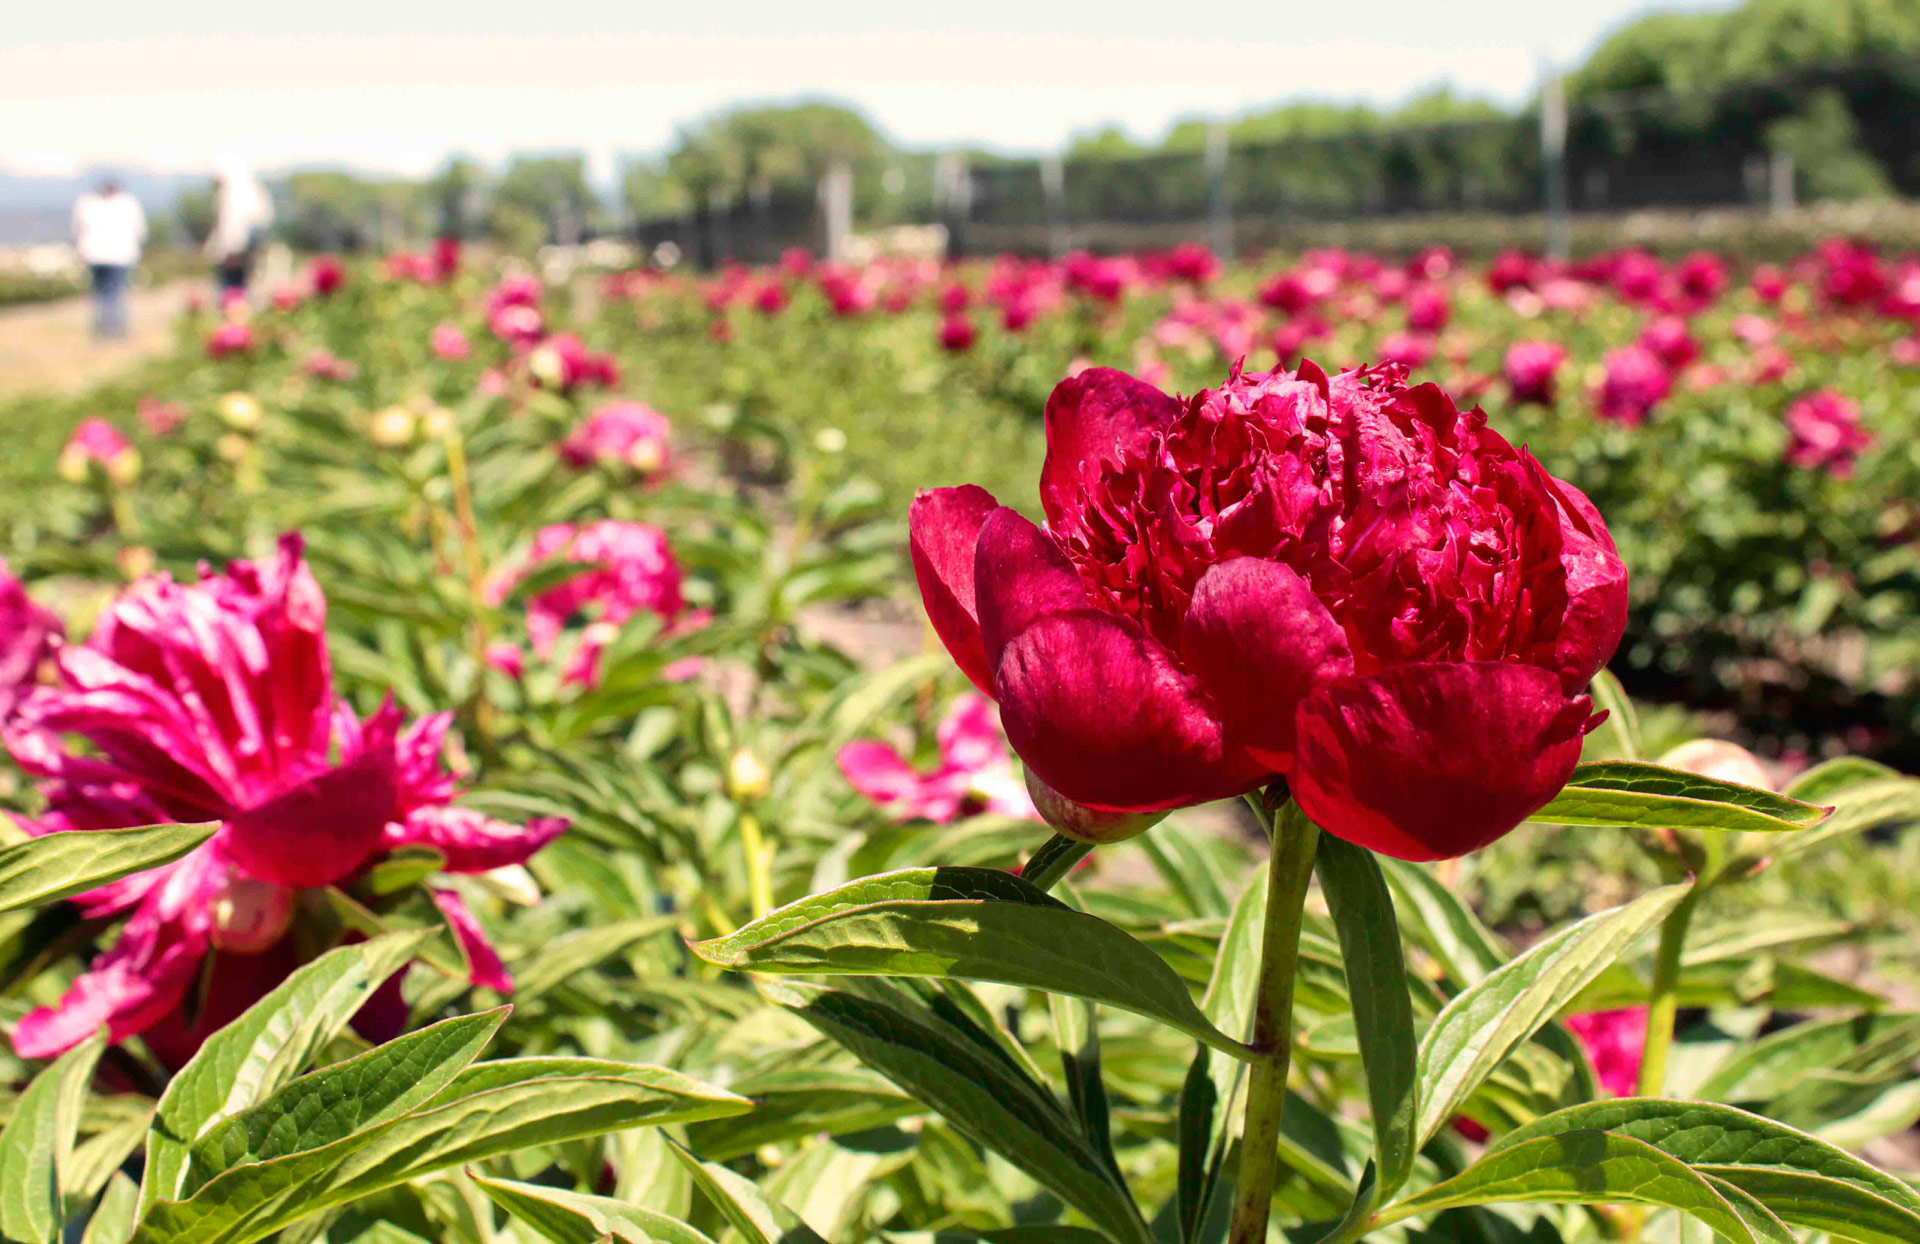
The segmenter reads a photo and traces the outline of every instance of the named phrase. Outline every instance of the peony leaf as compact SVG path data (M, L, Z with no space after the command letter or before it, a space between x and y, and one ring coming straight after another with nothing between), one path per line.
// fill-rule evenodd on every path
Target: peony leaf
M1122 1244L1149 1244L1150 1232L1129 1192L1072 1120L1063 1113L1052 1091L1030 1076L997 1045L959 1029L922 1004L902 985L876 981L868 996L842 991L779 987L779 999L809 1023L942 1116L956 1131L1005 1158Z
M1397 909L1405 913L1411 934L1445 969L1450 977L1461 986L1472 985L1507 961L1511 954L1498 935L1487 929L1470 907L1428 869L1416 864L1380 856L1377 861L1398 898Z
M132 1231L139 1193L138 1185L122 1171L115 1170L107 1182L106 1188L92 1214L80 1244L125 1244Z
M1695 1095L1715 1102L1768 1102L1801 1084L1810 1073L1859 1069L1863 1063L1909 1062L1920 1053L1920 1013L1864 1015L1803 1023L1774 1032L1747 1046L1717 1069L1695 1090Z
M1768 791L1645 763L1621 761L1606 761L1579 765L1561 794L1528 818L1535 822L1572 825L1776 832L1798 831L1819 824L1832 810Z
M1453 998L1428 1029L1419 1049L1419 1144L1429 1141L1511 1050L1535 1034L1642 934L1659 923L1690 890L1685 884L1660 888L1625 906L1592 916L1542 941Z
M300 968L237 1019L213 1035L169 1083L159 1100L147 1142L141 1213L156 1200L180 1197L191 1143L225 1117L252 1106L303 1070L309 1061L346 1026L375 989L407 961L425 934L404 932L338 948Z
M33 1078L18 1100L0 1136L0 1237L14 1244L48 1244L65 1220L61 1194L62 1178L70 1162L82 1105L94 1067L106 1045L104 1030L66 1052Z
M689 1140L697 1150L716 1161L730 1161L770 1144L779 1144L823 1134L834 1135L870 1130L925 1112L923 1107L879 1074L860 1067L821 1068L795 1066L748 1076L729 1086L735 1091L754 1100L757 1108L749 1114L697 1124L689 1128Z
M689 1225L659 1213L607 1197L577 1193L553 1187L508 1180L490 1179L476 1173L470 1176L489 1198L515 1218L525 1223L556 1244L599 1244L607 1239L625 1244L712 1244L708 1237Z
M470 1065L418 1111L359 1130L324 1146L237 1167L216 1175L184 1201L160 1200L147 1211L134 1235L134 1244L249 1244L308 1216L443 1169L530 1147L596 1136L634 1126L679 1123L749 1110L750 1101L664 1068L584 1058L547 1057L502 1060Z
M603 961L646 938L677 927L683 922L680 916L665 915L629 919L572 931L513 961L511 969L515 984L514 999L522 1004L545 994L571 976Z
M685 1167L696 1185L748 1244L825 1244L824 1240L787 1206L767 1196L752 1181L717 1163L705 1162L669 1138L670 1151Z
M694 944L693 952L712 964L735 970L813 974L927 977L990 981L1081 997L1145 1015L1236 1056L1247 1056L1247 1048L1211 1025L1176 972L1152 950L1109 922L1070 908L1019 878L990 868L907 869L868 877L785 906L727 936Z
M1366 1081L1374 1136L1377 1197L1391 1197L1411 1174L1418 1146L1415 1136L1418 1059L1411 998L1394 905L1381 870L1372 853L1329 835L1323 838L1314 865L1339 936L1361 1061Z
M1488 1154L1524 1144L1537 1137L1574 1129L1596 1129L1649 1144L1701 1173L1730 1183L1759 1199L1785 1222L1872 1244L1906 1244L1920 1237L1920 1192L1832 1144L1769 1119L1727 1106L1657 1099L1626 1099L1588 1103L1546 1116L1497 1140Z
M321 1147L419 1108L479 1056L512 1008L502 1007L488 1012L449 1019L407 1034L359 1055L289 1082L257 1105L226 1118L193 1142L183 1191L189 1194L223 1171Z
M169 824L126 829L55 832L0 848L0 912L35 906L67 898L130 875L172 863L199 847L219 828L217 823Z
M1646 1142L1602 1130L1578 1129L1533 1136L1521 1142L1497 1147L1458 1175L1401 1202L1376 1218L1377 1225L1451 1208L1506 1202L1538 1202L1583 1204L1634 1203L1672 1208L1693 1216L1735 1244L1796 1244L1792 1232L1753 1201L1743 1199L1738 1208L1708 1177Z

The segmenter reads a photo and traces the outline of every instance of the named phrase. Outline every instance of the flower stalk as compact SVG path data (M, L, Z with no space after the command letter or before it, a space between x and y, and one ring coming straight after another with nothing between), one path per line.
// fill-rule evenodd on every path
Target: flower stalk
M1650 996L1645 1044L1638 1085L1638 1095L1645 1097L1663 1096L1678 1006L1678 990L1682 958L1691 921L1700 897L1700 890L1697 885L1678 904L1662 923Z
M1272 838L1261 960L1250 1041L1262 1056L1252 1065L1244 1116L1241 1158L1229 1233L1230 1244L1265 1244L1278 1168L1278 1144L1293 1045L1292 1014L1299 943L1306 894L1311 880L1320 829L1290 800L1269 822Z

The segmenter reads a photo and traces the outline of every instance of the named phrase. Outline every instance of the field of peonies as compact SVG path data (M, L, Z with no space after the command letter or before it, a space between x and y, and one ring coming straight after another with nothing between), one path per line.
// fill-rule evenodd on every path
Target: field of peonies
M173 353L78 399L26 399L0 411L16 449L0 466L0 1062L0 1239L155 1244L897 1241L1494 1244L1721 1238L1741 1244L1920 1241L1920 789L1920 472L1920 261L1835 238L1790 265L1625 250L1576 261L1321 251L1228 264L1194 244L1150 256L824 264L805 254L716 274L535 270L443 244L370 262L313 259L297 284L184 317Z

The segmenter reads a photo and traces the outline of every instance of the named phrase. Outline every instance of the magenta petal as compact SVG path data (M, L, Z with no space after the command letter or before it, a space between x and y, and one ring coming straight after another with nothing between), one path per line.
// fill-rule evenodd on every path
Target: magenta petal
M1086 481L1097 476L1102 463L1116 462L1144 443L1151 431L1178 419L1184 404L1146 382L1116 369L1095 367L1060 382L1049 397L1045 410L1046 457L1041 474L1040 495L1044 513L1056 530L1065 530L1080 508L1080 496Z
M981 528L998 505L992 495L975 485L919 493L911 505L909 515L910 553L915 575L930 622L964 674L982 690L991 693L992 680L981 641L975 597L974 575L975 549Z
M430 887L429 892L454 934L469 965L472 984L505 994L513 991L513 980L497 953L460 895L449 889Z
M980 530L973 574L981 639L988 667L997 668L1005 644L1042 617L1090 607L1079 573L1051 537L1015 510L1003 507L994 511Z
M1275 771L1285 771L1293 761L1296 709L1318 684L1354 671L1346 635L1299 574L1283 564L1245 556L1213 566L1199 580L1180 632L1183 661L1219 708L1232 746L1248 748Z
M1258 786L1267 771L1250 761L1226 756L1222 726L1200 693L1163 648L1132 623L1091 609L1043 617L1006 645L995 679L1005 728L1015 751L1047 786L1073 802L1100 811L1156 811L1227 797Z
M394 814L399 787L390 735L383 746L375 742L348 763L296 785L260 805L227 819L217 840L223 853L244 875L296 889L328 885L352 874L380 847L386 825Z
M1592 707L1586 697L1568 698L1553 672L1518 663L1482 663L1399 665L1368 676L1348 675L1324 685L1302 705L1292 789L1303 810L1327 831L1358 845L1403 860L1431 860L1459 856L1497 840L1558 794L1577 762Z
M22 1058L52 1058L85 1040L104 1025L114 1043L140 1033L178 1007L194 981L207 948L204 932L137 915L127 926L115 946L98 959L90 970L78 976L57 1005L35 1009L20 1019L13 1030L14 1051Z
M412 812L404 822L388 826L384 846L421 845L439 850L446 858L445 871L457 873L476 873L523 863L568 828L566 817L535 817L522 826L499 820L471 809L458 807L427 807Z
M844 746L837 755L837 763L844 777L859 793L903 819L925 819L943 823L957 815L965 784L945 775L921 775L891 747L875 740L860 740Z
M1584 494L1568 483L1546 477L1559 505L1562 546L1560 559L1566 575L1567 604L1555 650L1564 688L1571 694L1580 690L1616 651L1626 627L1629 603L1627 571L1598 511Z

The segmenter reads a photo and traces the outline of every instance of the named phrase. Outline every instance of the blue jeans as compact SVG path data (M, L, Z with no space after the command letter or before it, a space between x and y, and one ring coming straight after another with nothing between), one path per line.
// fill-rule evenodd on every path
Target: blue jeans
M94 264L90 266L94 310L93 331L96 337L123 337L128 332L124 296L130 274L130 266L111 264Z

